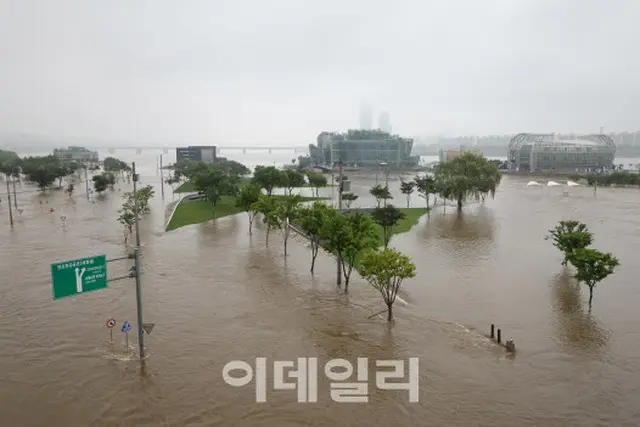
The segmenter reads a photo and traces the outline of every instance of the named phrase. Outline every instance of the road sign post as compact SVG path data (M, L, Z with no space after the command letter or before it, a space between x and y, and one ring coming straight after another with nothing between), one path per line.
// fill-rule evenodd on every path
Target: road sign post
M126 349L128 352L129 348L128 339L128 334L132 329L132 328L131 324L127 321L125 321L121 329L124 334L125 332L125 341Z
M107 288L107 261L105 255L95 256L51 264L51 271L53 290L53 298L57 299L89 292L96 290Z
M110 342L113 342L113 328L115 327L116 323L115 319L111 318L112 319L108 319L106 323L106 327L109 329L110 333Z

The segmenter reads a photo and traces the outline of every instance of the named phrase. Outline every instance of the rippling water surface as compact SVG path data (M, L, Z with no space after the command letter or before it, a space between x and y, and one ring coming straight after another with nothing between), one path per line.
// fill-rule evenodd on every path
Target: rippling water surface
M130 189L126 182L103 198L88 199L82 194L70 198L58 192L41 196L22 185L15 228L9 229L6 196L0 205L0 375L0 426L385 426L389 425L480 426L636 426L640 424L640 347L638 267L635 258L640 239L640 189L602 189L572 188L566 198L559 189L526 189L526 180L506 176L494 201L467 207L460 216L453 207L439 207L408 233L394 237L392 245L411 255L418 265L418 277L403 284L402 297L408 304L396 304L396 322L389 328L383 316L368 318L385 307L378 295L356 276L349 297L335 292L335 260L321 253L314 276L309 275L309 250L300 238L289 243L290 254L284 258L279 234L272 235L268 247L260 223L250 237L245 214L163 233L165 216L175 198L168 187L162 199L155 164L157 152L126 155L125 159L138 161L143 183L157 186L152 212L142 223L144 317L157 325L146 341L149 356L144 369L125 352L123 334L116 329L112 345L104 323L108 318L135 321L135 290L133 281L114 282L105 290L53 302L48 268L51 262L104 253L113 258L125 254L122 229L116 222L121 193ZM255 388L232 388L223 382L220 371L227 361L255 359L284 360L316 355L319 359L368 357L381 360L420 357L420 403L409 404L407 392L377 390L370 380L370 404L332 403L326 380L320 380L317 403L297 404L295 391L269 391L267 403L255 404ZM558 220L573 218L586 222L595 234L595 245L620 257L620 271L597 286L592 314L586 308L586 290L575 285L558 252L543 237ZM517 342L518 354L511 359L482 337L493 322ZM353 175L353 188L362 206L372 203L367 193L376 178ZM128 261L110 264L110 277L126 273ZM392 190L399 187L398 177L390 176ZM396 193L396 204L405 205L405 198ZM419 206L425 202L415 196L412 205ZM261 158L247 163L265 163Z

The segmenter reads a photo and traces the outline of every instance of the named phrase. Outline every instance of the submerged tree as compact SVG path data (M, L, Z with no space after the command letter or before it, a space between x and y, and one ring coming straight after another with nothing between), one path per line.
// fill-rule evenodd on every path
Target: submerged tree
M577 249L585 248L592 244L593 240L593 236L585 224L575 220L566 220L564 221L560 221L558 225L549 231L554 246L565 255L561 265L566 265L572 252Z
M401 184L400 189L402 193L406 195L407 199L407 203L406 204L408 209L410 206L410 199L411 195L414 191L416 184L415 182L411 181L405 182L407 181L401 180Z
M501 175L496 166L488 161L483 155L466 152L452 160L441 164L436 171L436 178L437 187L441 192L445 192L448 196L453 198L456 202L458 210L462 209L463 203L471 198L478 200L481 196L489 194L493 197L501 179Z
M569 262L578 270L575 276L578 281L586 284L589 288L589 309L592 306L593 292L595 285L613 273L616 267L619 266L619 261L610 253L604 253L594 249L584 248L579 248L573 250L569 255Z
M347 208L347 209L351 209L351 206L355 200L357 200L359 196L353 193L349 192L345 193L342 193L341 197Z
M376 198L377 207L379 208L382 202L393 198L389 191L389 187L378 184L370 189L370 194Z
M404 279L415 277L415 273L416 267L409 257L393 249L385 249L381 250L370 250L365 253L358 268L359 274L380 292L387 307L388 316L387 317L388 321L393 321L393 305L396 299L401 284Z
M303 230L306 232L310 242L312 258L310 270L313 275L317 255L319 251L322 230L325 228L330 208L325 204L319 201L316 201L311 208L305 207L300 209L298 219L298 221Z
M319 197L319 189L322 187L326 187L328 181L326 176L322 174L318 173L308 173L307 178L310 186L314 188L315 197Z
M267 246L269 242L269 237L271 229L280 228L280 219L278 213L279 205L278 207L278 202L275 197L262 194L254 204L252 208L256 211L262 214L264 224L267 226L266 241Z
M249 220L249 234L252 234L252 226L257 210L255 209L256 203L259 199L261 195L261 189L259 185L254 183L251 183L242 187L236 199L236 206L240 208L247 213Z
M407 217L402 211L391 204L384 207L375 208L371 215L375 222L383 228L383 235L384 247L387 248L392 234L393 227L397 225L400 220L401 220Z
M435 178L428 176L422 177L416 176L414 179L415 186L420 197L425 198L427 208L431 207L429 201L430 199L430 194L437 194L435 183Z
M283 233L284 252L285 258L287 255L287 246L290 233L290 223L297 218L301 196L297 195L288 196L278 201L277 207L278 223Z

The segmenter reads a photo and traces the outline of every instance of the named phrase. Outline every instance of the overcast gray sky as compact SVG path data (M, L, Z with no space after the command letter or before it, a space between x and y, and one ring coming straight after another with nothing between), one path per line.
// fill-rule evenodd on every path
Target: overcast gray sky
M640 129L640 0L321 0L0 0L0 131L87 137L128 141L233 144L309 144L321 130L342 130L358 126L360 103L372 103L376 118L380 110L389 110L394 131L404 135L513 133L521 131L596 132L601 124L609 131Z

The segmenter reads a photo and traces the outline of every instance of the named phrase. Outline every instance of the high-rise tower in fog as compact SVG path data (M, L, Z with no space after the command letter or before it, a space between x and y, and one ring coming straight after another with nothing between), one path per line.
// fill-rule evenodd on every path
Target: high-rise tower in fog
M387 133L391 133L391 128L389 112L384 111L380 113L378 127L379 125L379 129Z
M360 129L367 130L372 129L373 125L373 114L371 106L368 104L362 104L360 111Z

